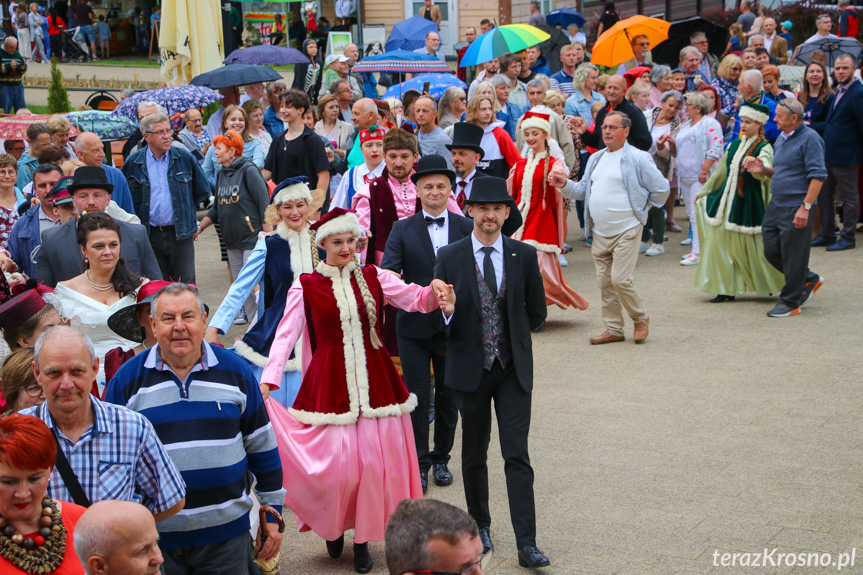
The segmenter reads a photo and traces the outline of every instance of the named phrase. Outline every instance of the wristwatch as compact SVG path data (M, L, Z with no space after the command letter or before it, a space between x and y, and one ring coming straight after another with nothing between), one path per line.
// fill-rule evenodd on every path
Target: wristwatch
M807 211L810 211L812 207L812 205L813 204L804 202L803 204L803 208Z

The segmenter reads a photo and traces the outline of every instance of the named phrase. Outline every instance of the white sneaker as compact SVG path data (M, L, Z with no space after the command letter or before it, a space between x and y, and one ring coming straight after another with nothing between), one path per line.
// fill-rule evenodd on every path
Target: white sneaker
M657 256L665 253L664 246L661 244L655 244L655 243L650 246L645 255L650 256Z
M652 245L646 242L640 242L639 253L639 254L647 252L650 247Z
M692 253L688 254L681 260L680 265L687 266L693 266L698 264L700 260L700 256Z
M687 238L680 242L680 246L681 245L687 246L692 245L692 238Z
M566 267L568 266L568 262L562 253L558 255L559 262L561 267Z

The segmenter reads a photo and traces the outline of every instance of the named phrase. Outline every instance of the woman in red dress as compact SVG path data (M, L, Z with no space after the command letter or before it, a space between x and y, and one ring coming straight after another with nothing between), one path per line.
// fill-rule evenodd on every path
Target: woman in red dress
M286 505L295 513L300 531L312 530L327 541L328 552L334 559L342 553L345 531L354 528L354 568L359 573L368 573L373 566L366 542L384 540L386 522L402 499L423 497L410 415L417 403L416 396L409 393L381 342L378 325L385 302L407 311L431 312L440 308L451 314L455 298L452 287L437 279L428 288L402 282L397 275L373 266L360 267L356 262L356 242L362 231L355 213L337 207L309 228L316 233L315 243L326 251L326 261L315 262L315 272L301 275L288 292L286 307L261 378L262 393L266 399L270 390L278 388L287 357L301 335L306 337L313 354L304 369L303 383L290 411L273 400L266 403L277 438L283 466Z
M524 220L523 226L511 237L536 247L540 271L542 275L547 303L553 303L564 309L571 306L582 310L587 309L588 303L585 298L569 286L563 275L558 257L562 250L559 228L559 221L567 216L562 209L561 192L548 184L548 173L562 162L551 155L548 139L550 129L549 115L527 111L520 126L530 150L526 159L522 158L511 168L508 187Z

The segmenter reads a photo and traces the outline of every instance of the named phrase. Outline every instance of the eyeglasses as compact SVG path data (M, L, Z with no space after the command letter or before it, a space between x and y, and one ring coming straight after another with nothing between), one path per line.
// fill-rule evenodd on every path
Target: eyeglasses
M741 71L742 69L742 67L735 66L730 68L733 71Z
M33 383L23 388L29 397L35 398L41 396L43 392L42 387L37 383Z
M0 170L0 177L13 176L17 176L17 170L13 169L8 169L10 170Z
M22 146L16 146L9 149L12 151L24 151L26 147Z
M468 566L457 572L449 572L429 570L412 570L407 572L412 573L426 575L472 575L476 573L477 565L485 572L491 565L493 550L490 550L481 556L478 561Z
M604 125L600 128L604 131L615 131L622 128L624 126L608 125Z
M643 47L649 47L650 45L650 43L648 42L641 42L636 45Z
M149 131L148 134L150 134L161 137L167 136L171 134L173 130L167 129L163 130L155 131Z
M701 40L703 41L694 42L693 45L699 45L708 44L710 43L706 40Z

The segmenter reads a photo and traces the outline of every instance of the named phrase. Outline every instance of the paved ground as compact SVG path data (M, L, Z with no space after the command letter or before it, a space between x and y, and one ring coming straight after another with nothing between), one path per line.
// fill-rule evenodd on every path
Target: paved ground
M863 317L860 283L863 249L831 254L814 251L811 266L828 280L800 316L773 320L764 315L774 302L772 298L742 297L735 303L708 304L710 296L692 288L695 269L679 266L682 234L670 234L667 255L641 258L635 277L651 316L650 338L642 345L627 342L597 347L588 345L588 337L601 331L598 291L589 250L574 232L566 277L592 304L585 312L550 309L548 326L534 338L536 366L531 447L538 512L538 544L552 559L546 574L664 575L698 573L828 574L836 567L714 567L714 551L755 553L776 547L778 553L802 552L856 552L856 565L841 572L863 573L863 437L860 351L863 347L859 318ZM496 550L492 574L503 575L526 573L517 565L498 444L493 439L490 454L491 503ZM283 573L352 573L350 536L342 559L331 561L316 534L288 531L282 550ZM211 307L216 306L227 285L225 267L214 263L214 235L206 235L199 247L199 282ZM458 439L451 468L457 479L451 487L431 487L428 495L464 507ZM371 544L376 573L385 573L383 543ZM685 224L683 209L678 207L678 219ZM578 228L573 214L570 229Z

